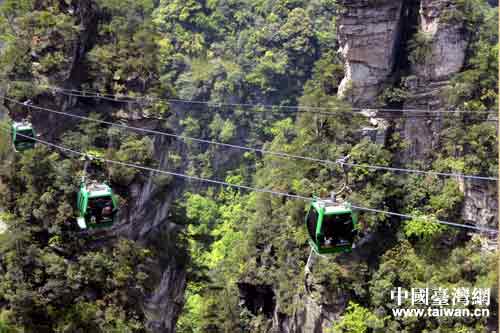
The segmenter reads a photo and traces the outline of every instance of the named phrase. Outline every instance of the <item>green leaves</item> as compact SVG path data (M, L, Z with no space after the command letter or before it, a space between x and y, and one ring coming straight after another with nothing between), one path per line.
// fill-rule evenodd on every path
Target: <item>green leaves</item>
M0 56L0 77L6 77L10 75L20 75L26 78L50 74L54 77L66 77L69 73L71 63L70 59L73 54L74 41L79 31L76 25L74 17L63 12L59 3L55 1L49 1L43 6L36 6L34 1L20 0L22 1L5 1L0 7L0 39L4 42Z
M302 56L306 55L311 56L314 51L313 47L314 37L313 29L311 21L305 10L301 8L294 8L289 14L285 23L279 31L279 38L284 43L283 46L289 53Z
M110 153L110 158L116 160L127 163L142 165L147 165L152 162L153 154L153 143L150 138L144 137L140 139L136 136L126 136L121 143L119 149ZM135 177L141 173L140 170L114 164L109 166L112 180L119 184L127 186L133 181Z
M209 126L211 130L212 137L216 138L220 141L226 143L230 141L233 137L235 135L236 127L233 122L229 119L223 120L217 113Z
M339 83L344 76L343 62L337 52L336 17L339 8L334 0L278 0L274 1L208 0L167 1L97 0L95 32L85 59L78 63L84 88L132 96L141 94L218 102L314 106L332 114L307 113L246 107L194 106L172 107L160 102L143 105L131 103L118 112L121 118L133 113L162 118L185 135L252 146L333 161L349 153L354 163L388 166L401 160L396 154L406 148L397 134L388 138L388 147L374 143L359 131L367 124L365 117L353 113L350 106L336 98ZM2 172L1 198L7 206L9 231L2 237L2 267L6 269L0 276L0 303L6 304L0 320L7 329L18 326L24 331L87 332L143 332L145 318L139 305L151 282L147 265L155 266L148 251L126 241L119 241L110 249L93 250L67 230L74 214L74 191L81 165L39 148L12 159ZM435 220L459 218L464 196L456 181L355 168L349 172L353 194L347 198L364 206L416 214L416 218L400 225L383 214L361 214L362 230L379 238L381 258L369 241L370 260L339 256L332 261L320 260L314 268L314 300L328 305L346 297L354 300L334 327L334 332L398 332L405 323L418 333L424 329L418 324L383 318L391 306L386 294L394 285L417 286L431 280L446 283L492 283L495 279L490 261L469 243L463 244ZM300 316L304 292L303 271L308 249L307 236L303 226L304 203L263 194L242 194L235 190L212 190L180 198L185 213L174 218L189 220L184 236L191 259L185 310L178 323L179 332L207 332L268 331L272 320L263 313L253 313L240 304L239 282L270 286L280 309L278 315ZM0 57L0 75L11 78L39 78L43 81L60 81L72 59L76 36L80 35L79 16L70 13L71 1L47 1L34 8L32 2L4 0L0 17L0 34L5 46ZM252 154L239 155L190 143L187 150L168 152L168 168L231 182L301 195L326 194L343 183L342 171L338 166ZM459 0L450 22L461 20L472 34L471 57L464 71L453 80L449 99L454 108L485 110L496 107L497 51L494 24L481 21L490 14L475 0ZM496 166L496 131L479 116L453 117L467 125L466 130L445 122L433 168L442 171L493 174ZM149 138L130 135L120 130L83 122L78 128L63 134L64 145L81 150L99 149L105 157L142 165L153 165L153 143ZM100 165L100 172L124 187L142 180L139 171L124 167ZM429 60L431 39L420 32L410 44L410 59L414 64ZM22 99L49 94L17 85L9 93ZM391 88L381 97L397 104L407 98L407 90ZM155 198L160 200L171 179L163 176L153 179L162 189ZM104 105L115 107L115 102L96 103L100 115ZM175 242L168 242L170 250L182 253ZM446 242L454 244L443 251L437 247ZM416 167L430 170L430 162ZM186 117L175 117L185 110Z
M473 0L460 0L458 6L467 17L468 27L471 31L472 35L472 56L468 59L465 70L458 74L453 78L451 86L447 93L450 104L456 106L471 110L482 110L495 109L498 104L498 95L495 87L498 85L498 56L498 17L496 8L492 8L487 4L481 1Z
M354 302L350 302L347 308L346 312L340 321L334 325L332 330L329 332L336 333L359 333L378 332L382 332L381 330L384 326L384 319L378 317L368 309Z
M399 287L409 291L413 288L429 288L429 292L438 287L451 289L459 287L466 288L476 288L486 285L494 290L497 282L496 268L498 255L481 251L480 240L474 240L465 244L458 245L453 249L446 249L450 252L440 252L436 244L426 243L420 248L415 248L407 241L402 241L382 256L378 270L372 275L369 292L371 308L376 308L378 317L388 316L381 332L399 332L404 330L408 332L430 330L437 330L445 332L456 332L458 327L474 328L483 333L485 325L485 318L478 318L474 320L462 317L455 317L453 321L431 318L393 318L391 309L399 308L396 299L391 298L391 291ZM407 299L403 307L408 307L411 300ZM432 246L432 251L427 249Z
M150 289L150 272L145 265L151 258L151 253L128 240L119 239L113 245L112 250L107 246L100 246L98 250L91 249L92 239L78 235L70 230L74 220L75 195L81 163L77 160L67 159L40 146L34 149L13 157L9 166L3 164L2 168L16 170L2 175L2 185L7 182L10 186L2 189L1 205L8 213L2 214L2 219L7 225L7 229L3 230L1 251L0 300L3 304L0 328L7 332L43 332L143 332L145 319L143 311L138 305ZM124 136L123 141L116 154L120 158L148 163L152 147L149 139ZM89 150L95 149L96 141L106 138L106 133L90 123L81 125L81 133L68 133L64 140L70 145L76 145L78 150L83 150L77 139L78 134L88 143ZM16 316L10 316L11 310Z
M90 68L90 80L98 90L118 94L126 92L129 94L135 90L144 94L151 89L156 92L156 88L160 87L158 72L160 49L164 44L159 43L160 37L156 32L151 16L154 8L154 2L150 0L132 1L123 2L112 0L99 0L98 4L103 14L96 45L87 54L86 63Z
M125 12L134 13L150 14L154 8L154 0L124 0L96 0L97 4L102 8L111 11L112 15L116 15L117 16Z
M436 216L431 216L425 215L416 211L413 211L412 214L414 218L405 223L404 228L405 235L408 237L416 237L421 239L425 241L429 241L437 238L446 227L436 222Z
M245 239L242 229L245 213L245 203L247 197L229 189L221 192L216 196L210 195L188 194L185 204L186 214L190 221L187 231L188 243L190 255L196 268L197 279L193 279L188 285L185 297L186 301L186 307L177 325L177 329L181 332L203 332L213 325L213 317L221 317L216 326L236 325L235 318L229 318L237 312L238 295L236 285L243 261ZM204 283L196 283L198 279L211 281ZM232 183L237 183L237 179L227 179ZM209 269L206 273L203 269Z
M288 61L288 57L284 52L280 52L276 53L272 51L266 51L262 58L260 58L254 71L247 75L246 79L249 83L258 86L262 90L269 92L277 89L275 87L275 82L280 79L280 75L284 75L287 65Z

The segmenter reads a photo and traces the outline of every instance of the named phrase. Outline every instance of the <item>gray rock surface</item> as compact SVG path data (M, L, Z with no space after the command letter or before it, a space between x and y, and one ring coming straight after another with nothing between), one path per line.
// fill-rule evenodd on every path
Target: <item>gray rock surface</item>
M339 295L328 293L323 290L321 285L315 284L310 277L308 283L314 288L310 294L300 295L296 296L294 302L300 304L292 316L285 316L280 314L280 307L278 303L273 318L273 332L286 333L320 333L325 332L332 327L334 323L338 320L346 308L348 299L347 295Z
M474 224L481 227L492 228L496 228L498 220L498 211L497 188L496 183L479 180L468 180L466 181L461 181L460 185L465 197L464 204L462 210L462 215L466 223Z
M462 69L465 61L465 53L468 43L468 38L463 29L463 24L450 21L446 18L447 14L455 10L454 0L422 0L420 6L420 22L419 31L427 36L429 40L431 52L426 60L422 59L422 63L416 64L413 68L415 73L432 81L447 79L451 75L456 73Z
M381 83L385 82L392 72L395 61L396 49L399 44L400 25L401 13L403 4L403 0L386 0L378 1L376 5L369 1L343 0L339 2L345 9L338 19L338 34L341 47L339 51L344 59L345 75L339 87L338 93L339 97L347 99L357 104L361 104L372 101L379 91Z
M173 240L180 229L170 218L173 202L182 191L184 187L182 181L170 178L161 180L160 175L150 172L144 182L132 184L130 188L130 202L134 203L127 209L127 213L122 214L118 232L145 245L153 247L160 252L163 258L155 268L156 273L160 277L153 292L144 302L144 306L148 320L147 325L153 333L164 333L175 332L175 324L182 308L184 300L184 291L186 283L186 272L176 261L177 255ZM155 159L159 161L159 168L165 170L172 169L168 158L170 150L182 151L179 147L174 145L165 137L157 137L154 141L155 153ZM149 126L135 124L140 127L149 127L156 130L156 122L149 122Z
M418 85L411 89L411 96L404 104L405 109L429 110L429 113L418 113L419 117L407 117L401 123L401 136L407 140L408 145L408 149L399 157L401 162L408 163L425 160L432 158L434 149L438 147L439 141L439 134L442 127L442 117L436 116L431 112L442 109L443 105L442 96L443 90L448 86L448 81L429 82L424 80L419 80Z

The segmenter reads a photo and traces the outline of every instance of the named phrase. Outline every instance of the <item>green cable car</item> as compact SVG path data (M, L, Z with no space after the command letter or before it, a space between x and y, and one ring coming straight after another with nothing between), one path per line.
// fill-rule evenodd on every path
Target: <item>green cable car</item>
M306 225L309 236L309 241L310 245L315 252L319 254L344 253L351 252L354 243L354 239L357 233L358 227L357 214L352 211L350 203L338 203L333 200L322 200L316 199L311 204L305 220Z
M31 123L24 121L22 122L13 122L11 127L12 141L13 147L16 152L24 151L29 149L33 149L35 145L35 140L29 138L34 138L36 135Z
M78 193L77 206L79 213L77 220L78 226L83 230L88 228L92 229L96 228L109 227L114 223L118 209L118 205L111 189L107 184L94 182L87 184L83 181Z

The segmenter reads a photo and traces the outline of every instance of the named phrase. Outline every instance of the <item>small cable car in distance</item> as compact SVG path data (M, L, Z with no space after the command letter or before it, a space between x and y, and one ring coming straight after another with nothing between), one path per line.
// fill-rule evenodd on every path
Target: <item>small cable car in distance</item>
M83 182L78 193L77 202L77 207L80 215L77 218L77 225L83 230L88 228L92 229L112 226L119 208L111 187L104 183L99 183L94 181L89 183Z
M31 123L27 121L20 122L13 122L11 126L12 141L13 147L16 152L24 151L29 149L33 149L35 145L35 140L29 138L36 138L35 132Z
M349 202L339 203L332 199L315 199L311 204L305 220L306 226L309 236L309 241L310 245L315 252L319 254L347 253L352 251L354 240L358 230L358 221L356 212L353 211Z

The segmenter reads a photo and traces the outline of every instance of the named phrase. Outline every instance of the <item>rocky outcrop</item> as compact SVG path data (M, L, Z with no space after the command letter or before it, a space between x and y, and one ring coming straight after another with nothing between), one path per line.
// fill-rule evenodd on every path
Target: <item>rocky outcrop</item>
M407 163L415 161L430 161L439 143L443 120L443 116L430 112L438 110L442 111L445 104L443 99L444 91L449 85L449 78L460 71L464 66L469 37L463 28L463 22L454 21L453 16L457 10L454 0L421 0L419 15L419 33L424 34L429 54L421 61L414 62L411 66L412 77L411 84L406 87L411 94L404 104L404 109L411 109L430 110L411 117L406 117L401 127L401 135L408 142L408 148L400 157L402 163ZM465 222L483 227L495 228L498 214L497 191L493 183L485 181L462 181L460 183L464 198L464 204L462 210L462 215ZM457 122L455 126L466 126L466 124Z
M339 97L348 99L357 104L361 104L371 102L380 90L381 83L385 82L392 72L396 59L396 49L399 43L400 24L403 0L387 0L377 1L376 5L371 1L342 0L338 2L344 9L338 20L338 35L340 43L340 52L344 59L345 76L340 84L338 92Z
M2 105L0 105L0 121L1 121L7 116L8 112L8 110ZM0 98L3 98L5 95L5 87L1 85L0 86Z
M271 316L276 306L275 295L271 285L255 285L250 283L240 282L238 286L240 297L240 304L247 309L254 315L263 314L267 317Z
M152 333L162 333L175 332L175 324L182 309L184 298L184 291L186 284L186 271L178 261L181 251L175 248L175 238L180 229L178 225L174 223L172 216L172 204L184 189L183 181L152 172L145 175L146 179L135 183L129 186L129 202L134 203L124 209L120 217L120 223L115 231L127 237L156 250L161 255L153 270L159 278L153 292L148 296L143 305L148 317L147 325ZM168 157L171 150L183 152L178 142L174 142L163 136L159 136L154 139L155 154L155 160L159 161L159 168L165 170L173 170ZM157 121L146 121L151 129L156 129ZM137 127L146 127L144 121L140 124L134 123Z
M170 265L167 269L163 271L161 279L150 299L145 302L144 306L148 319L147 326L150 332L175 332L175 328L178 316L182 310L184 302L184 290L186 286L186 271L182 270L176 269L174 265Z
M367 117L369 121L369 126L366 126L361 129L361 136L360 140L364 138L368 139L372 142L377 144L384 145L386 144L388 137L389 129L389 125L388 121L377 117L379 117L378 112L374 110L367 109L360 112Z
M412 69L418 76L422 76L431 81L442 80L448 78L462 69L465 61L465 53L468 43L468 36L464 33L463 22L455 22L453 15L458 12L454 1L448 0L421 0L419 32L421 35L421 39L419 47L426 49L425 56L420 59L416 59Z
M78 15L78 22L80 29L78 37L74 39L73 52L71 64L68 71L68 75L65 79L69 85L79 85L85 75L85 66L81 65L88 50L90 50L97 35L98 17L94 2L89 0L80 0L76 2L75 10Z
M461 188L465 196L462 211L462 215L465 222L486 228L496 228L498 220L497 218L498 214L497 185L493 182L480 180L469 180L460 182Z
M399 162L403 163L409 163L417 161L423 161L431 159L432 155L439 144L439 134L442 128L442 124L443 118L438 114L432 112L442 109L443 104L442 97L443 90L447 87L448 81L429 82L422 79L417 79L415 87L410 87L411 95L404 104L404 109L422 110L422 112L409 114L400 122L401 130L401 136L407 140L408 148L399 157ZM429 110L429 112L424 112L423 110Z
M339 319L346 307L348 299L347 295L336 295L327 300L318 299L312 295L296 296L295 302L300 302L300 307L294 312L292 316L285 316L280 313L278 305L273 317L273 332L286 333L320 333L325 332L332 327L333 323Z
M410 89L412 97L405 103L404 108L436 110L442 109L443 104L443 91L447 87L449 78L460 71L464 66L469 37L463 28L463 22L455 22L452 17L457 10L454 0L421 0L419 20L419 33L424 34L428 42L429 53L427 58L421 62L413 63L411 70L416 77L415 86ZM462 215L465 222L483 227L495 228L498 214L497 191L493 183L485 181L460 181L461 189L464 195L464 204L462 210ZM409 142L409 147L404 156L404 161L425 160L430 158L434 150L438 145L442 122L442 117L431 117L426 113L422 113L426 118L414 118L405 120L402 136ZM466 126L457 122L457 126Z

